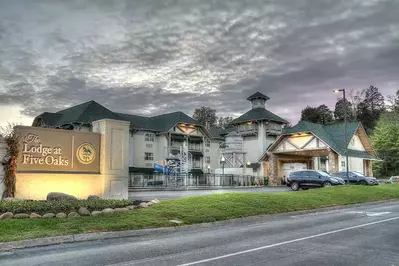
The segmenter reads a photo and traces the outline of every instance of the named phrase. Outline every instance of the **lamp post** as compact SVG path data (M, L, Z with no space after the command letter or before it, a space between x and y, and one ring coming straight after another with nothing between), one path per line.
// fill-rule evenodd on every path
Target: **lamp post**
M348 147L348 143L347 124L347 115L348 111L347 109L346 94L345 89L337 89L333 91L336 93L343 92L344 111L344 118L345 136L345 143L346 147L345 147L346 165L346 176L347 184L349 184L349 168L347 151Z
M224 156L222 155L221 159L222 169L222 173L224 177L224 165L226 160Z

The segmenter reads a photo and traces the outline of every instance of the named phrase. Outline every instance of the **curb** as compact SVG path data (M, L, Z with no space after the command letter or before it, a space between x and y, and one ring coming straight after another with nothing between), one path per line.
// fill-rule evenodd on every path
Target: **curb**
M281 213L261 215L245 217L207 223L203 223L190 225L185 225L174 227L167 227L148 229L121 231L105 232L91 233L71 235L50 237L17 241L0 243L0 252L8 252L17 249L31 248L62 244L75 243L93 241L112 239L144 236L158 234L162 234L181 231L190 230L194 228L206 228L230 224L236 222L260 220L269 217L273 220L277 216L287 216L308 214L320 212L325 212L356 207L377 205L382 203L399 202L398 198L397 199L386 200L339 206L333 206L329 207L297 211Z

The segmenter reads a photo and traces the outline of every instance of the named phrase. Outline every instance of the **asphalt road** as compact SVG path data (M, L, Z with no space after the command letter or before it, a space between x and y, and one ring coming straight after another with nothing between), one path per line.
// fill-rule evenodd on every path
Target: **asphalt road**
M243 192L262 192L266 193L281 192L291 191L291 189L287 187L259 187L257 188L244 188L222 189L201 189L178 191L133 191L129 192L129 198L140 200L145 200L160 199L158 200L166 199L170 199L186 197L195 196L214 194L228 193Z
M180 228L174 232L133 238L73 244L18 250L0 255L0 266L14 265L74 265L111 265L116 266L139 265L226 265L230 266L237 265L308 265L357 265L368 266L399 265L399 202L375 205L356 207L333 211L300 215L290 214L249 218L192 228Z

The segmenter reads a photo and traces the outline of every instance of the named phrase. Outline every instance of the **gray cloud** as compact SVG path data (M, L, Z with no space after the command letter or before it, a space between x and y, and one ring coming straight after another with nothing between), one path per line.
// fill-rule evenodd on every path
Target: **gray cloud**
M61 108L93 99L115 111L149 115L181 110L191 115L194 109L203 105L214 107L223 116L243 113L250 107L245 98L258 89L271 98L268 108L276 113L293 121L298 119L300 110L307 105L329 104L332 108L337 97L330 92L335 87L361 89L371 84L378 86L387 95L398 89L399 57L399 2L395 0L303 1L274 0L268 1L185 1L127 0L111 1L107 0L43 1L17 0L3 3L0 12L0 107L15 104L22 105L24 115L34 116L44 111L55 111Z

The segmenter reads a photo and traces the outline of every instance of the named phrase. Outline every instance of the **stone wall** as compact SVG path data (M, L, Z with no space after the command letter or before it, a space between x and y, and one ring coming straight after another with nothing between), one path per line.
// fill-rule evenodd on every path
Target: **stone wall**
M46 199L48 193L53 192L60 192L69 194L83 199L90 195L95 195L109 199L128 199L128 193L129 144L129 122L107 119L93 122L93 132L101 133L100 150L98 153L100 158L100 174L82 174L70 172L61 173L37 172L17 172L16 185L16 198L42 200Z
M16 181L16 198L20 198L38 200L42 200L46 199L48 193L53 192L60 192L69 194L81 199L86 199L90 195L96 195L101 197L103 194L103 179L102 175L74 174L56 174L34 173L18 173Z
M339 168L338 166L339 162L337 153L331 150L329 150L328 155L328 159L329 169L330 173L338 172Z
M278 156L274 154L270 153L269 156L269 185L273 186L280 185L281 183L280 177L278 175Z

